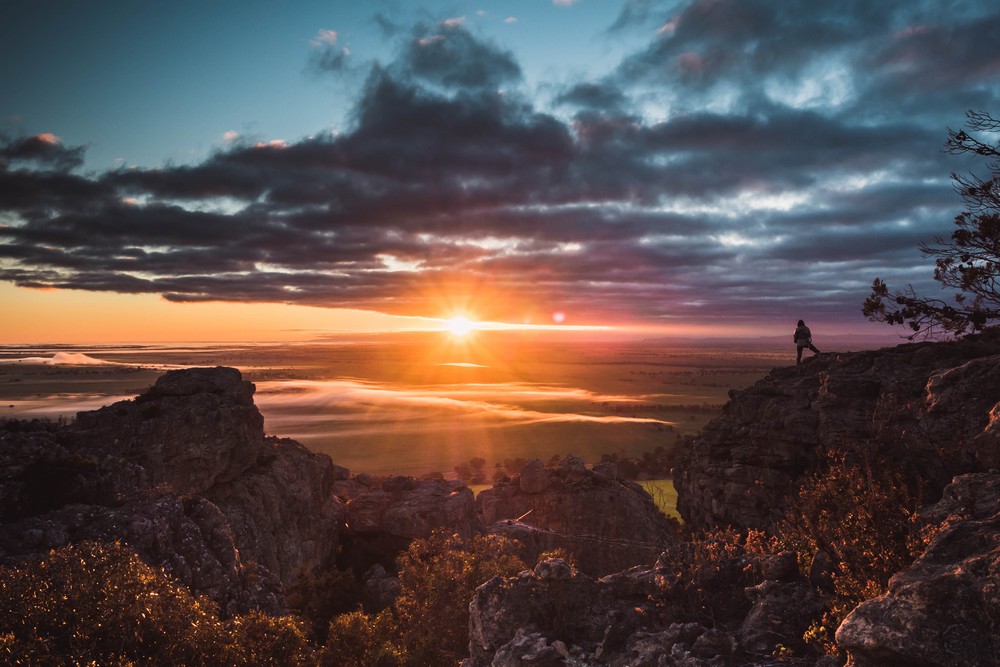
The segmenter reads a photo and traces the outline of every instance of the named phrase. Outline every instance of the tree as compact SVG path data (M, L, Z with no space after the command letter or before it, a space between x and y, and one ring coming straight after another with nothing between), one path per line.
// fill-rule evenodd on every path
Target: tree
M872 285L872 292L864 303L862 311L869 320L907 326L912 330L911 339L942 334L959 335L981 330L1000 319L1000 173L1000 143L989 144L963 130L955 131L949 129L946 151L952 154L973 154L985 158L990 175L984 179L972 174L965 176L953 172L952 179L967 208L954 219L956 228L947 240L937 236L933 244L920 244L921 253L935 261L934 277L944 288L957 290L952 301L921 296L909 284L905 290L891 292L885 282L876 277ZM972 132L994 134L1000 131L1000 121L987 113L968 111L966 125Z

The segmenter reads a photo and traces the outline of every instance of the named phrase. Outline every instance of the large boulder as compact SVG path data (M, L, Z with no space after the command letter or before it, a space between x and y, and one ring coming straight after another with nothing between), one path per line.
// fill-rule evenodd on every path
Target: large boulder
M636 565L653 562L663 547L675 540L677 525L661 513L649 495L640 485L586 469L579 457L568 456L557 465L545 469L539 461L529 462L522 473L511 479L498 482L491 488L480 492L476 500L479 515L484 525L492 526L491 530L517 538L533 549L523 557L532 562L542 551L560 547L573 554L578 568L592 576L601 576Z
M785 514L787 498L816 467L826 451L872 451L901 456L911 475L926 482L928 493L939 492L956 474L994 467L999 461L995 406L1000 402L1000 332L990 332L958 341L902 345L877 351L819 355L798 366L776 368L750 388L730 392L731 399L719 416L691 441L673 475L678 492L678 508L687 523L699 528L729 525L744 528L773 529Z
M964 475L947 488L943 501L922 513L926 518L940 522L940 530L920 557L908 568L892 577L886 594L859 606L843 621L836 634L838 645L847 651L855 667L872 667L888 665L919 665L927 667L969 667L995 664L1000 651L1000 496L1000 474Z

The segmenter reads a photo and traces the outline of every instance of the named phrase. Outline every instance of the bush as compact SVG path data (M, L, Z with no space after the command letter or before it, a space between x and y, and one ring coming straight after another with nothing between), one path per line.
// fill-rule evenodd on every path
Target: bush
M331 624L322 660L325 665L341 664L356 667L378 667L442 665L457 664L468 652L469 606L476 588L496 575L513 575L527 567L516 555L516 542L493 534L466 539L436 531L428 539L415 539L398 559L401 592L393 607L374 616L356 612L335 618Z
M320 656L320 664L324 667L403 667L410 664L405 648L400 645L398 629L395 619L389 610L384 610L375 615L370 615L357 611L338 616L330 622L327 642Z
M119 544L106 545L90 542L67 547L53 552L42 561L14 568L0 568L0 625L7 634L2 644L7 662L18 656L26 663L68 664L73 663L120 664L157 661L175 664L218 664L225 652L226 637L212 602L195 598L185 589L175 584L162 573L142 563L136 555Z
M908 566L922 547L914 519L918 500L889 461L879 458L853 461L843 452L827 454L823 468L808 479L791 504L787 517L780 527L779 538L786 547L799 553L805 568L819 551L827 554L832 562L831 589L827 594L830 611L813 631L811 639L828 652L834 652L833 633L847 614L863 601L883 594L892 575Z
M213 602L195 597L161 570L148 566L123 545L86 542L52 551L43 561L0 570L0 664L60 664L107 665L159 664L176 665L308 665L312 652L300 622L289 618L275 618L256 612L222 623Z

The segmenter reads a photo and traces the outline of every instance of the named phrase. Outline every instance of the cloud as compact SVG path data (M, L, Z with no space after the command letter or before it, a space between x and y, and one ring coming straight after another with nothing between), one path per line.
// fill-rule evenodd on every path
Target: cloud
M997 9L946 11L931 2L793 5L752 0L694 0L680 3L628 2L615 30L642 30L646 41L600 78L549 83L551 106L531 96L515 54L460 25L434 20L409 28L376 18L398 46L395 59L366 68L349 123L339 134L253 145L235 138L199 164L78 174L84 148L68 148L46 136L0 141L0 278L27 286L160 294L171 301L264 301L361 308L433 317L451 300L474 303L481 319L550 323L558 311L571 323L653 322L754 323L794 319L859 321L859 307L875 274L924 285L932 272L916 245L946 232L960 205L947 174L981 166L941 152L946 127L960 124L964 108L1000 109L997 56L973 37L997 31ZM327 70L348 67L344 51L316 49Z
M425 83L440 86L447 89L494 90L504 85L515 83L521 79L521 70L512 53L503 50L491 43L479 40L463 27L464 19L446 19L440 24L441 31L418 27L396 68L397 74L406 77L412 77Z
M0 143L4 144L0 149L0 170L11 165L28 164L43 168L48 168L60 171L68 171L82 165L85 147L66 148L59 137L51 133L42 133L33 136L11 140L0 136Z
M332 46L336 44L338 39L338 34L336 31L327 29L320 29L310 43L314 46L323 47Z

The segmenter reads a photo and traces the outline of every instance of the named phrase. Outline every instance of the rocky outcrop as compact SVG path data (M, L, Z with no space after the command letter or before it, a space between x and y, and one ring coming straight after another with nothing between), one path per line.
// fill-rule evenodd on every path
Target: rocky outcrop
M171 371L160 377L153 387L133 400L121 401L94 411L78 413L74 429L82 439L102 445L123 459L139 466L146 474L145 485L150 487L165 483L178 494L203 493L215 485L234 480L261 462L274 457L264 439L263 418L253 403L254 386L243 379L237 369L220 367Z
M427 537L436 529L445 528L466 537L482 531L482 527L475 514L475 500L472 491L462 483L444 480L418 480L412 477L397 476L392 477L357 494L347 502L347 524L353 532L363 534L374 534L379 533L408 540L417 537Z
M877 351L819 355L797 366L776 369L749 389L734 391L721 416L710 422L692 442L674 474L679 509L686 522L698 527L721 525L769 529L784 515L786 499L828 450L890 452L908 466L908 473L924 481L931 493L944 487L955 474L993 467L1000 459L997 419L1000 396L1000 334L993 332L954 342L910 344Z
M163 569L198 595L205 595L219 604L222 612L229 615L257 608L275 614L284 611L284 592L280 581L269 570L254 563L244 561L235 545L226 516L212 503L199 496L182 497L163 491L138 492L115 506L85 505L75 504L17 521L0 524L0 562L11 565L30 557L41 557L53 549L88 540L111 542L119 541L129 546L146 562Z
M856 667L907 665L966 667L995 664L1000 651L1000 483L1000 473L959 476L946 490L941 502L925 510L923 516L939 525L939 530L923 554L908 568L891 578L887 594L858 606L843 622L837 632L837 644L847 651Z
M262 418L252 401L254 387L231 367L168 372L140 397L81 414L69 427L6 428L0 435L0 496L4 501L0 539L0 559L8 563L44 555L50 549L83 540L121 540L151 564L163 567L194 591L208 595L229 613L255 608L278 612L283 604L282 583L289 584L296 575L330 565L335 558L347 509L332 492L336 471L328 457L312 453L296 442L264 437Z
M493 530L517 538L530 548L523 558L532 563L542 551L561 548L573 554L578 567L592 576L600 576L635 565L653 562L664 546L674 541L677 525L660 512L647 492L639 485L588 469L579 458L569 455L557 465L546 469L539 460L528 462L520 474L479 493L476 503L482 522Z
M770 657L777 645L800 647L803 632L822 605L797 572L793 555L734 558L732 568L725 567L678 582L665 559L653 567L637 567L596 580L557 559L547 560L513 578L495 578L478 588L470 608L470 666L598 664L616 667L657 667L661 666L712 667L776 664ZM698 619L678 613L679 598L692 595L720 571L730 571L729 591L741 591L741 583L751 583L734 623L725 624L708 613Z

